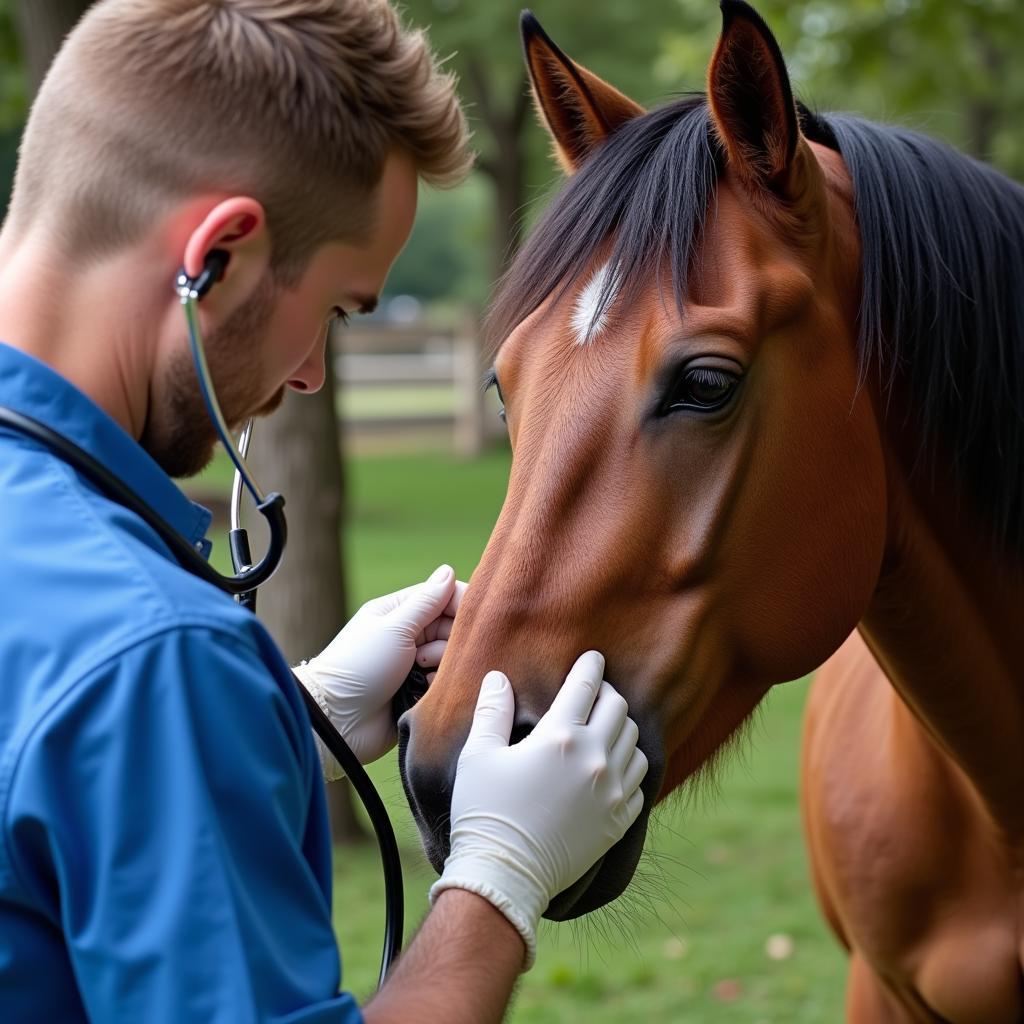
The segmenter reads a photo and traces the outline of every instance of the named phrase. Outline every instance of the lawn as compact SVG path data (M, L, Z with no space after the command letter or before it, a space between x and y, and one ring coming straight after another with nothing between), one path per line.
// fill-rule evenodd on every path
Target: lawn
M437 386L399 387L382 385L378 387L366 386L345 389L339 401L340 412L345 420L401 418L419 416L452 416L457 406L459 398L453 385Z
M767 700L745 756L734 760L721 776L718 793L689 803L677 800L659 810L641 872L647 899L624 899L622 909L601 913L576 925L544 925L537 965L523 978L510 1019L515 1024L658 1022L805 1022L817 1024L841 1019L845 966L836 944L824 928L810 893L798 814L797 779L800 721L807 683L802 681L779 689ZM467 463L442 456L356 458L349 461L352 522L345 540L352 604L415 581L443 560L453 563L463 579L471 573L500 507L508 465L505 452ZM382 924L382 883L374 846L336 851L335 921L343 952L345 986L363 997L372 991L376 975ZM408 935L422 915L433 873L423 860L391 757L372 768L396 823L405 865Z

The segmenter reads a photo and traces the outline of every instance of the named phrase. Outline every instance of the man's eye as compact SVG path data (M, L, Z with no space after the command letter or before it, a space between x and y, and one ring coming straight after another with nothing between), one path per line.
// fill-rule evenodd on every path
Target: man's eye
M331 324L339 323L343 326L347 326L350 322L350 317L344 310L337 306L332 309L330 320Z

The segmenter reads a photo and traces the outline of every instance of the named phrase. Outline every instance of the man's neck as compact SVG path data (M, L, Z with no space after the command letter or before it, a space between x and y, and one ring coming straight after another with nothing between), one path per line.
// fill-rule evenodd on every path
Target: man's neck
M162 281L164 295L159 295L159 282L147 278L145 268L152 265L130 248L107 259L82 266L61 257L55 246L31 235L15 239L7 226L0 234L0 341L41 360L86 394L137 440L141 436L148 410L150 387L161 325L153 312L166 310L171 280Z

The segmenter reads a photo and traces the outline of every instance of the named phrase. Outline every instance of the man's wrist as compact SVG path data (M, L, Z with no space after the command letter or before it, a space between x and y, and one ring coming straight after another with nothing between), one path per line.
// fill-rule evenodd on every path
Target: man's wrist
M525 948L523 973L532 967L536 956L536 929L547 902L540 883L520 865L496 852L488 850L477 852L455 852L448 858L441 876L430 889L430 899L433 904L445 892L456 889L474 894L488 902L495 911L500 913L519 935Z
M525 944L521 935L504 914L493 905L490 901L476 893L457 887L453 887L439 893L433 902L435 906L443 906L445 912L454 912L461 917L471 917L484 926L488 932L494 932L495 941L514 943L523 951L525 960Z
M379 992L364 1009L366 1024L393 1024L397 1021L450 1021L454 1024L498 1024L503 1018L524 958L524 942L514 927L488 901L469 891L453 888L439 895L413 940L408 945Z

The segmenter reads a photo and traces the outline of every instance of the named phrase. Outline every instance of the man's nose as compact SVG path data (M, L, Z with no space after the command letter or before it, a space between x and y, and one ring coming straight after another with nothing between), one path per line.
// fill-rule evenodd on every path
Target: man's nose
M297 368L289 379L288 384L291 388L300 393L311 394L315 393L321 389L325 381L326 374L325 361L327 331L326 327L305 361Z

